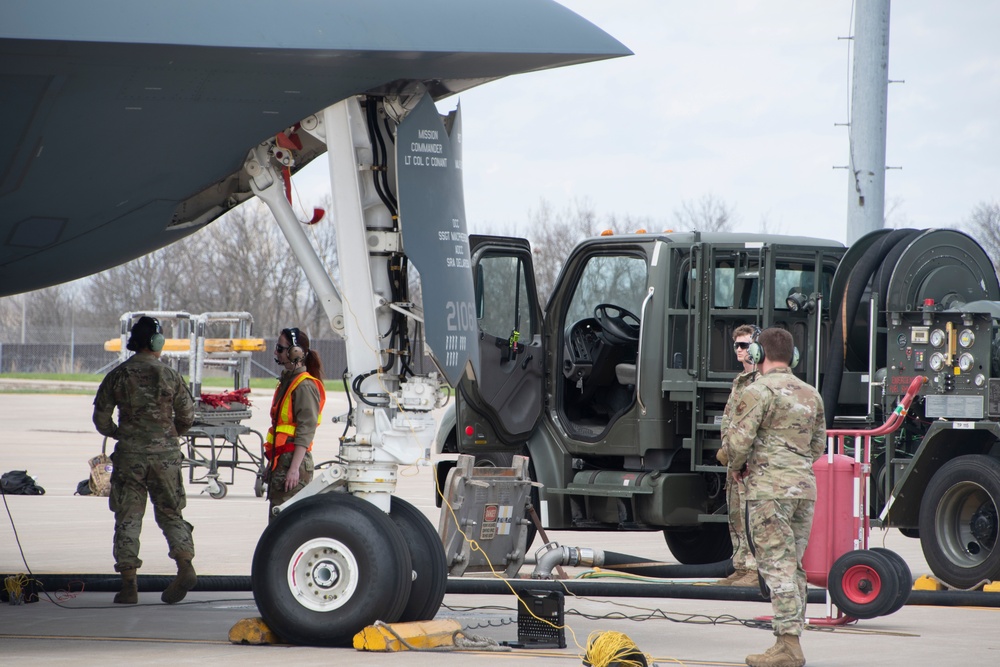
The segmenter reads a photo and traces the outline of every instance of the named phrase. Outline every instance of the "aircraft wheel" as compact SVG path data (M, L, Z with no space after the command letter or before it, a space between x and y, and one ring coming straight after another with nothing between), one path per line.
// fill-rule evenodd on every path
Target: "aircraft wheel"
M985 580L992 581L1000 576L1000 549L998 545L998 509L1000 505L1000 462L988 456L980 455L965 455L953 459L941 467L934 475L924 491L919 514L919 532L924 556L933 573L941 580L954 587L966 589L974 587Z
M913 587L913 582L912 573L906 561L897 553L888 549L877 547L870 547L870 551L881 554L888 558L896 573L899 590L895 601L883 615L889 615L898 611L905 605L909 597Z
M399 529L408 547L413 570L412 579L408 600L398 619L401 622L424 621L433 619L440 607L445 594L448 573L447 562L442 543L437 531L421 511L408 502L398 497L393 497L391 503L390 517Z
M395 522L375 505L345 493L334 492L303 499L269 523L259 541L252 562L251 581L255 602L264 621L284 641L301 645L351 646L354 634L377 620L396 622L406 605L412 581L412 566L406 542Z
M870 619L887 613L898 598L899 580L895 567L885 555L868 550L855 550L846 553L836 560L831 569L828 582L828 588L832 602L848 616L859 619Z
M681 564L690 565L714 563L728 559L734 554L727 523L707 523L700 526L691 528L667 528L663 530L665 541L672 554Z

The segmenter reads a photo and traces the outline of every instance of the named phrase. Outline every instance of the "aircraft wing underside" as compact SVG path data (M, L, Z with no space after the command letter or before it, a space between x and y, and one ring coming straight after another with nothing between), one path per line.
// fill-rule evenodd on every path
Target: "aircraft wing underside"
M185 237L252 195L242 165L251 147L351 94L397 94L414 82L422 83L438 98L511 74L625 55L630 51L604 32L550 0L368 0L362 3L326 0L242 1L139 3L124 0L19 0L0 6L0 250L0 297L74 279L121 263ZM298 154L298 167L323 152L326 147L315 141Z

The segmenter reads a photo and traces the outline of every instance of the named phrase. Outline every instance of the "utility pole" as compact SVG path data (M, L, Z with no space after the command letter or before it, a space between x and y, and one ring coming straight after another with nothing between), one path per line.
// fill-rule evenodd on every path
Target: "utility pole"
M855 4L856 17L853 41L854 49L851 110L849 129L849 158L848 209L846 241L848 246L863 235L884 227L887 104L890 0L865 0Z

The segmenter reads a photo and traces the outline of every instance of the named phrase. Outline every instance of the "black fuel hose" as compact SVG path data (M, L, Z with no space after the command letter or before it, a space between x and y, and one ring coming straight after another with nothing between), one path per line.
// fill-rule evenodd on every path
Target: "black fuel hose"
M603 581L577 579L569 580L543 580L480 578L448 578L445 594L456 595L509 595L512 587L517 592L532 590L552 591L556 590L584 597L661 598L742 601L765 601L757 589L750 587L719 586L707 584L679 584L675 583ZM122 581L117 574L36 574L32 577L41 584L42 590L53 592L59 590L83 590L91 592L118 592ZM981 591L934 591L912 590L906 605L957 607L973 606L988 607L1000 607L1000 594ZM200 575L193 592L251 592L251 576ZM168 575L138 575L139 592L158 592L164 590L174 576ZM826 597L826 590L811 587L807 596L809 604L824 604Z
M868 249L851 270L847 282L844 286L845 294L839 297L840 309L835 313L830 313L833 323L826 361L823 367L824 377L821 392L825 408L826 423L827 428L832 428L837 411L843 375L847 365L846 354L848 347L850 333L854 325L863 296L874 274L882 265L885 258L896 244L910 236L913 230L894 230L879 242Z

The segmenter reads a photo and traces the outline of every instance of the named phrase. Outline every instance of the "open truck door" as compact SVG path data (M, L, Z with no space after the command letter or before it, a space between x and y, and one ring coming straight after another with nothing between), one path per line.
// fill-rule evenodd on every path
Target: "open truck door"
M514 453L519 453L538 422L542 413L545 348L542 333L542 310L538 300L529 243L525 239L491 236L470 235L469 241L473 267L476 314L479 342L479 375L474 383L466 373L458 385L456 393L456 435L460 451L476 454L478 458L503 466Z

